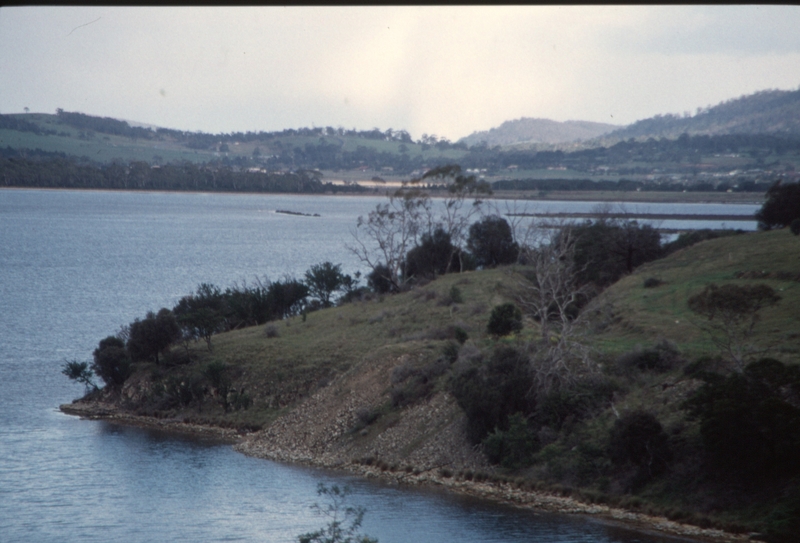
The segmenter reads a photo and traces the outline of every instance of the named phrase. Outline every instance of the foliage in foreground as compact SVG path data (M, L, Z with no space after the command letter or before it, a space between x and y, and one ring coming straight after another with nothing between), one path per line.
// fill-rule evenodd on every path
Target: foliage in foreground
M326 526L316 531L300 535L297 539L299 543L378 543L377 539L359 533L366 510L363 506L356 507L347 504L348 497L352 494L350 487L341 487L337 485L327 486L323 483L318 483L317 495L328 499L327 505L314 504L312 508L317 514L328 518L329 522Z

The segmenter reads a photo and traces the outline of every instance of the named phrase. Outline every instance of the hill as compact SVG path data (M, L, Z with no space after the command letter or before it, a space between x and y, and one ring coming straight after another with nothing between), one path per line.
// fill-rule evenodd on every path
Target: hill
M608 133L604 138L610 141L632 138L676 138L685 133L693 135L767 134L796 136L800 134L800 89L792 91L766 90L725 101L713 107L699 108L694 115L684 116L671 114L659 115L638 121L630 125Z
M541 491L571 496L585 505L559 503L555 509L612 513L614 507L664 516L689 524L768 533L775 542L792 518L797 519L797 485L789 478L750 480L726 477L715 469L700 414L691 416L686 404L714 383L738 378L715 357L720 352L701 329L702 319L688 309L687 300L710 283L771 286L783 298L776 306L764 309L752 342L773 347L770 355L795 366L800 360L800 281L797 275L798 238L785 229L726 237L701 242L643 266L604 291L582 311L588 319L582 341L601 365L577 381L512 407L515 393L527 398L531 385L521 378L536 358L539 323L527 317L518 336L492 337L486 328L494 306L516 301L525 268L515 267L447 275L394 296L369 295L353 303L214 336L212 352L199 343L175 348L165 364L140 363L119 394L107 391L61 409L71 413L108 417L133 415L153 420L235 427L249 433L236 447L244 453L268 458L348 469L408 482L428 481L543 506ZM529 410L522 428L511 418L475 445L473 431L476 420L497 409ZM212 364L221 365L238 403L224 410L207 376ZM636 452L643 441L664 455ZM730 433L747 427L747 421L738 417ZM784 409L800 409L788 395ZM502 398L481 404L494 393ZM642 465L639 453L650 459Z
M617 129L617 125L584 121L572 121L560 122L538 118L521 118L521 119L504 122L498 127L485 131L475 132L457 141L471 147L485 142L488 146L502 146L518 144L547 144L566 143L596 138Z
M255 190L266 192L284 184L276 177L299 174L326 181L324 191L343 190L385 189L385 183L418 178L431 168L455 163L501 190L510 189L543 195L550 191L579 190L702 192L763 192L778 179L793 181L800 177L800 90L796 91L765 91L733 100L685 117L666 115L640 121L624 128L578 121L559 123L542 119L519 119L456 142L425 135L415 142L405 130L348 130L330 127L287 129L283 131L211 134L141 126L124 121L59 110L56 115L34 114L0 115L0 185L83 188L135 188L149 190ZM197 170L212 181L198 184L191 178ZM281 190L309 190L295 183ZM228 181L216 183L217 172L223 172ZM569 143L543 143L589 137ZM139 176L148 166L157 171Z

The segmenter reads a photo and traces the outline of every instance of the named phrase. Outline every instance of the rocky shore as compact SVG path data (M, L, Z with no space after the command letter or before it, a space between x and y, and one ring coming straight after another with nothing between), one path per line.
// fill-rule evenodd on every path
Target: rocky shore
M60 406L61 412L93 420L106 420L116 423L216 439L233 445L234 449L244 454L268 460L338 470L363 477L374 478L400 485L425 485L441 487L453 492L529 509L564 514L589 515L604 521L651 533L688 537L696 540L723 543L738 543L755 540L751 535L728 533L718 529L702 528L636 512L598 504L583 503L573 498L524 489L510 481L467 479L462 470L457 474L441 466L454 463L443 452L450 449L442 442L458 438L458 421L453 421L450 430L441 427L439 443L418 454L416 462L391 463L373 446L374 455L353 458L354 446L342 446L342 434L351 433L347 417L341 417L340 431L323 435L303 430L301 420L314 420L315 411L326 407L316 394L301 406L261 431L247 434L231 429L186 423L178 419L161 419L130 414L110 403L78 401ZM437 395L422 412L410 417L412 427L424 421L423 411L431 413L447 408L452 401L444 395ZM488 467L475 450L456 462L461 465L471 465L478 469ZM358 398L352 397L349 406L360 404Z

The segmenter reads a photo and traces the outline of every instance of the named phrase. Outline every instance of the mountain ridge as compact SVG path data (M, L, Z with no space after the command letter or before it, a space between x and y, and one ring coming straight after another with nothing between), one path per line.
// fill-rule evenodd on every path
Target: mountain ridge
M490 146L523 146L528 145L581 143L585 146L604 146L632 138L637 139L658 138L677 139L681 134L696 135L765 134L788 135L800 135L800 88L793 90L767 89L723 101L714 106L698 107L694 115L659 114L622 126L586 121L569 121L561 122L540 118L523 118L504 122L499 126L483 131L478 131L458 140L470 146L477 145L484 141Z
M589 121L571 120L562 122L541 118L523 117L519 119L504 122L498 127L483 131L477 131L459 140L469 146L478 145L485 141L488 146L501 145L511 145L521 143L539 143L552 144L592 139L615 130L620 126L604 123L600 123Z

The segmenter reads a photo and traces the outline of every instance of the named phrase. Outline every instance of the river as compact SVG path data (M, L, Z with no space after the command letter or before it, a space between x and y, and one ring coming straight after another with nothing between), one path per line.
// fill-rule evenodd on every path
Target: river
M0 189L0 500L0 541L25 543L88 542L203 542L207 541L286 542L325 523L310 510L318 482L353 486L353 503L368 508L363 530L384 543L457 541L461 542L624 543L658 543L671 539L633 532L582 518L533 513L426 489L401 488L327 472L244 457L223 444L62 415L56 407L81 395L83 389L59 373L64 360L88 360L98 341L146 312L172 306L203 281L224 287L258 278L282 279L287 273L300 278L309 266L326 260L341 264L344 272L366 271L345 247L357 218L385 200L378 196L310 196L124 192ZM591 204L546 202L549 211L571 211ZM654 203L651 212L685 212L686 206ZM752 213L758 206L721 206L718 213ZM280 214L274 210L289 210L321 217ZM714 213L714 204L697 213Z

